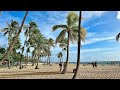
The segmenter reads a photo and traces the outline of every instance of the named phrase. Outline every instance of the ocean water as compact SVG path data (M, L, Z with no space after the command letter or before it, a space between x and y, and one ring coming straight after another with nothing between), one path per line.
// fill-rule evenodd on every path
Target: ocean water
M107 64L111 65L116 64L120 64L120 61L97 61L97 64L102 64L103 65ZM80 64L86 64L91 63L93 62L80 62ZM76 64L76 62L70 62L68 63Z

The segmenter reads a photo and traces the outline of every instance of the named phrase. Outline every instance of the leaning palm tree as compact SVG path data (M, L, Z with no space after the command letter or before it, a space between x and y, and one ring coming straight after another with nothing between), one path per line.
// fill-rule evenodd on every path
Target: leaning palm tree
M68 16L67 17L67 24L66 25L62 25L61 23L61 25L57 25L53 26L53 29L52 30L54 31L58 29L61 29L62 30L56 39L56 43L61 42L66 36L67 33L67 39L68 37L67 44L67 52L66 63L64 68L62 72L62 74L65 74L66 72L68 62L69 54L69 44L71 40L73 44L75 40L76 42L77 38L76 34L78 34L75 32L79 30L75 27L77 27L78 19L78 15L74 12L69 12Z
M15 36L18 31L19 27L19 23L17 21L11 20L11 22L9 24L7 21L7 27L2 29L1 31L4 32L3 36L7 35L8 37L8 45L10 46L13 42L13 40ZM8 58L8 67L10 70L10 60ZM13 50L11 50L11 55L13 52Z
M26 19L27 15L28 15L28 11L26 11L25 16L24 16L20 27L19 30L15 36L15 37L12 44L10 45L7 51L2 58L1 62L0 63L1 65L3 60L4 61L7 57L13 48L16 43L19 36L22 30L22 28Z

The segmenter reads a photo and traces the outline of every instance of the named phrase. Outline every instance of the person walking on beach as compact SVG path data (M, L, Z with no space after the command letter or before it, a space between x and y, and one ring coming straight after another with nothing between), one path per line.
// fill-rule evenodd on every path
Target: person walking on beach
M97 68L97 62L94 62L95 67Z
M59 65L60 69L60 73L62 69L62 63L60 61Z
M93 67L94 69L94 62L91 63Z

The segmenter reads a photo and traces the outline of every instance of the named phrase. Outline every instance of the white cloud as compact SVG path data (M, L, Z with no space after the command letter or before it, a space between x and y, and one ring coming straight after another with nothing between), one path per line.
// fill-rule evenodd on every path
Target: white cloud
M97 38L90 38L86 40L85 39L85 43L83 42L82 41L82 45L86 45L98 42L103 41L116 39L115 38L114 36L108 36L110 37Z
M94 16L100 16L107 12L108 11L83 11L83 17L86 18L90 18Z
M95 26L106 24L105 22L100 22L96 23L86 28L86 30L91 28Z
M95 35L97 33L93 32L87 32L87 37L91 37Z
M93 49L87 49L81 50L81 53L92 52L97 51L101 51L110 50L114 48L95 48Z
M118 11L117 16L117 17L115 18L120 19L120 11Z

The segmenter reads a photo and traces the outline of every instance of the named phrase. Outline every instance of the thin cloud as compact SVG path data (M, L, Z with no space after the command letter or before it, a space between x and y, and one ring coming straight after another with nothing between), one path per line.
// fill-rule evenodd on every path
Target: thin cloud
M82 14L84 18L91 18L95 16L100 16L107 12L108 11L83 11L83 14Z
M86 40L85 39L85 43L83 42L82 41L82 45L86 45L98 42L103 41L116 39L115 38L114 36L108 36L110 37L97 38L90 38Z
M91 52L100 51L110 50L114 48L95 48L93 49L87 49L81 50L81 53Z

